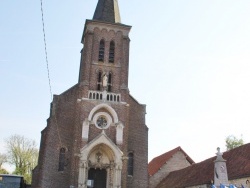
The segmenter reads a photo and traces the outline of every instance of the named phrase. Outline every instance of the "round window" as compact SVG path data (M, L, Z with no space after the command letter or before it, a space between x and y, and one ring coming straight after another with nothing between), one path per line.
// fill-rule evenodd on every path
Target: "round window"
M106 129L111 125L112 121L112 119L110 115L105 112L100 112L96 114L95 114L93 118L93 121L96 127L100 129Z
M105 116L99 116L96 123L97 123L97 126L101 128L105 128L108 124L107 120Z

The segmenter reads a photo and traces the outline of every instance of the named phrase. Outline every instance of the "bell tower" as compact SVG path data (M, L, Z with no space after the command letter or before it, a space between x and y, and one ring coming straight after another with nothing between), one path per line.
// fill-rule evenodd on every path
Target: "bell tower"
M129 45L130 43L129 34L131 27L121 23L119 9L117 0L99 0L92 20L86 20L81 41L83 45L81 52L80 66L78 83L66 91L59 95L55 95L51 107L51 113L46 127L42 132L41 142L38 165L33 172L33 179L32 188L46 188L50 187L57 188L85 188L89 187L102 188L148 188L148 129L145 123L146 106L140 103L131 96L128 87L129 63Z
M129 33L131 27L120 23L120 15L117 0L99 0L95 12L94 16L92 20L86 20L85 27L83 32L82 43L85 46L81 52L81 61L79 77L79 84L86 86L84 89L89 90L94 90L101 91L106 90L110 92L118 93L122 92L121 90L128 90L128 75L129 53L129 42L130 44Z

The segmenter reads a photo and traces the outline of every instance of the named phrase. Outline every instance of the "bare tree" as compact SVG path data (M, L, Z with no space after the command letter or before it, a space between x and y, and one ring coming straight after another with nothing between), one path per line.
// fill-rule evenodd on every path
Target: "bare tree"
M31 173L34 168L37 164L38 158L38 150L36 146L35 140L31 140L19 135L14 135L6 139L6 144L8 156L8 162L11 164L15 165L15 170L13 173L17 174L22 175L25 177L27 182L30 183L31 181Z
M2 166L2 164L7 162L7 155L5 154L1 154L0 152L0 169Z

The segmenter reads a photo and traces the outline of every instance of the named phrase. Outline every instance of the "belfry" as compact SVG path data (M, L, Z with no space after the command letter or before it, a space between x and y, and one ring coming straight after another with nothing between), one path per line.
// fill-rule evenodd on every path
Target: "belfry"
M117 0L99 0L92 20L86 20L81 42L83 46L81 53L79 76L78 83L66 91L59 95L55 95L51 104L50 115L47 121L47 125L41 134L41 140L38 164L33 173L32 188L85 188L89 187L100 188L148 188L148 129L145 123L146 106L140 103L131 96L128 87L129 63L129 47L130 43L129 34L131 26L125 25L121 23L119 8Z

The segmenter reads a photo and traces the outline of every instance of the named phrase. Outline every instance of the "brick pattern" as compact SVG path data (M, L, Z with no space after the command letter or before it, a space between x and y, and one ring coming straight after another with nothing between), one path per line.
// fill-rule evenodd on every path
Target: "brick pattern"
M84 48L82 52L82 64L80 68L80 76L79 81L87 86L84 88L85 92L82 96L87 97L87 90L96 90L97 86L98 79L98 73L101 69L102 72L112 72L112 92L117 93L121 93L121 86L123 85L128 86L128 58L129 52L125 52L129 49L129 39L125 33L131 28L128 26L115 25L111 25L108 27L102 29L103 25L96 22L86 21L85 32ZM104 62L98 62L99 50L99 44L103 38L105 42L105 49ZM115 41L115 48L114 63L108 63L109 55L109 46L111 41ZM123 102L125 100L122 98Z
M130 97L129 102L129 114L128 137L128 152L133 152L134 156L134 170L133 177L131 177L127 176L127 187L130 188L136 188L134 187L147 188L148 186L148 171L147 173L148 165L148 129L145 123L146 106L145 105L141 105L136 101L135 101L133 97Z
M117 145L126 157L131 150L134 154L134 177L127 177L127 160L123 160L122 175L121 183L123 188L127 187L148 188L148 182L147 162L148 154L148 129L145 123L145 105L141 105L131 97L127 88L128 84L128 78L129 42L128 33L131 26L105 24L87 20L84 32L84 49L82 50L79 81L76 85L59 95L55 95L51 107L51 113L47 123L47 127L42 131L39 159L38 165L33 172L33 177L32 188L67 188L71 185L78 187L79 161L79 157L80 149L97 137L102 131L92 124L89 127L89 137L87 141L82 139L82 125L84 120L88 117L91 110L96 106L104 102L99 100L83 100L79 102L78 99L87 98L88 90L96 90L97 82L97 71L100 70L107 72L112 72L112 92L120 93L122 103L112 102L105 102L109 105L116 111L120 122L124 124L123 135L123 144ZM66 162L64 172L58 172L59 156L59 151L61 147L66 147ZM112 39L115 43L115 62L112 64L108 63L108 54L109 44ZM105 39L105 57L104 62L98 62L98 57L99 41ZM111 139L113 143L116 143L116 130L115 126L110 126L105 132L107 136ZM105 109L100 109L96 112L105 112L110 113Z

